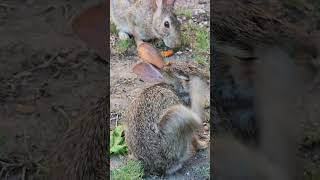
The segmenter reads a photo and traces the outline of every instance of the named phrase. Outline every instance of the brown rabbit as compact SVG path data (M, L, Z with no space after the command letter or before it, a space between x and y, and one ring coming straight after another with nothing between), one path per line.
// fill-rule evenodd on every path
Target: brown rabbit
M132 34L137 42L144 40L149 40L157 38L163 40L166 46L173 48L179 47L181 43L180 23L174 13L174 6L175 0L110 0L110 14L113 21L117 27L119 31L119 39L127 39Z
M158 83L144 89L135 99L131 104L128 109L125 122L126 126L125 134L129 152L133 158L143 161L146 174L161 175L174 173L182 167L183 162L189 158L194 150L206 148L205 144L198 140L196 133L202 126L202 120L203 108L205 100L202 91L204 87L201 81L208 80L209 76L191 64L181 62L170 64L160 70L163 77L163 82ZM142 77L149 76L153 73L158 73L150 64L142 63L137 65ZM190 104L188 96L191 96L191 110L186 106Z

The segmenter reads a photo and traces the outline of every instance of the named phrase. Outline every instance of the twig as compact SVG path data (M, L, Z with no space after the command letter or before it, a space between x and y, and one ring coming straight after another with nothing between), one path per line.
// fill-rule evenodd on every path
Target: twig
M71 120L67 113L61 108L57 106L53 106L53 109L60 113L67 121L68 123L68 125L70 125L72 121Z
M8 167L2 167L0 173L0 178L1 178L4 172L7 168Z
M25 180L26 170L27 172L25 165L22 170L21 179L21 180Z
M119 116L117 113L116 118L116 126L114 127L117 127Z
M68 21L69 15L70 14L68 9L67 4L63 4L62 7L65 13L64 12L65 19L67 19Z
M56 53L56 54L49 59L49 60L35 67L28 70L22 72L15 75L14 78L18 78L24 75L24 74L28 74L29 73L37 70L40 69L48 67L52 62L59 54L60 53Z
M1 3L0 6L1 7L12 9L13 9L15 8L7 4L3 3Z
M25 149L31 160L31 153L30 153L27 141L27 135L25 134L27 134L25 129L24 128L23 135L24 138L23 138Z

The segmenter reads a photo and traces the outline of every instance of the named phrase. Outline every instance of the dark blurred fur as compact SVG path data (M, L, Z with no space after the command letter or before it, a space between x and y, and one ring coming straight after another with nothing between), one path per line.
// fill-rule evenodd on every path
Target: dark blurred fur
M247 143L257 143L260 136L260 127L257 123L256 104L255 106L256 93L253 83L258 71L255 66L261 61L255 51L257 44L264 44L268 46L276 45L284 51L290 57L292 62L296 65L299 75L307 85L306 89L314 86L317 79L317 73L319 73L319 47L317 39L310 36L302 29L291 24L277 19L274 15L263 9L253 0L232 0L228 1L220 0L215 0L211 9L211 19L210 24L212 28L215 41L210 44L214 44L213 51L213 60L211 65L213 73L213 104L217 104L216 110L219 117L214 121L216 133L220 134L227 129L222 127L231 128L234 135ZM220 119L227 119L225 121Z
M235 179L237 180L242 179L246 180L255 179L286 179L290 180L299 179L300 175L297 166L298 165L296 157L299 129L299 115L297 107L298 98L301 93L300 89L301 85L297 75L296 67L286 53L276 48L270 48L260 47L255 52L260 61L253 66L256 71L256 77L254 80L254 91L256 95L255 101L257 114L257 125L260 129L261 134L258 139L259 145L255 148L250 149L233 138L218 137L214 146L213 166L218 179L228 180Z

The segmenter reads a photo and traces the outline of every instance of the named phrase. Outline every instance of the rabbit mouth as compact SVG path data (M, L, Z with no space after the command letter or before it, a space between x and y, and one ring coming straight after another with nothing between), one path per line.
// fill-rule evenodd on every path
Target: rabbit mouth
M178 48L180 45L180 41L178 40L172 40L172 37L171 40L169 36L168 38L163 39L164 42L167 47L172 48Z

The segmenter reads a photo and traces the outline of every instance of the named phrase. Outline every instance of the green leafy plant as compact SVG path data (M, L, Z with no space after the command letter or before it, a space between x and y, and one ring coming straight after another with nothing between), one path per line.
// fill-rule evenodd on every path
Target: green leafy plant
M116 42L115 46L115 50L117 54L121 55L125 55L127 53L128 49L134 45L134 40L129 38L129 39L124 40L120 40Z
M111 132L110 141L110 154L126 154L128 150L126 145L125 142L124 131L123 126L119 125Z
M144 174L144 169L142 163L138 161L129 160L123 165L118 168L111 171L111 179L114 180L141 180Z

